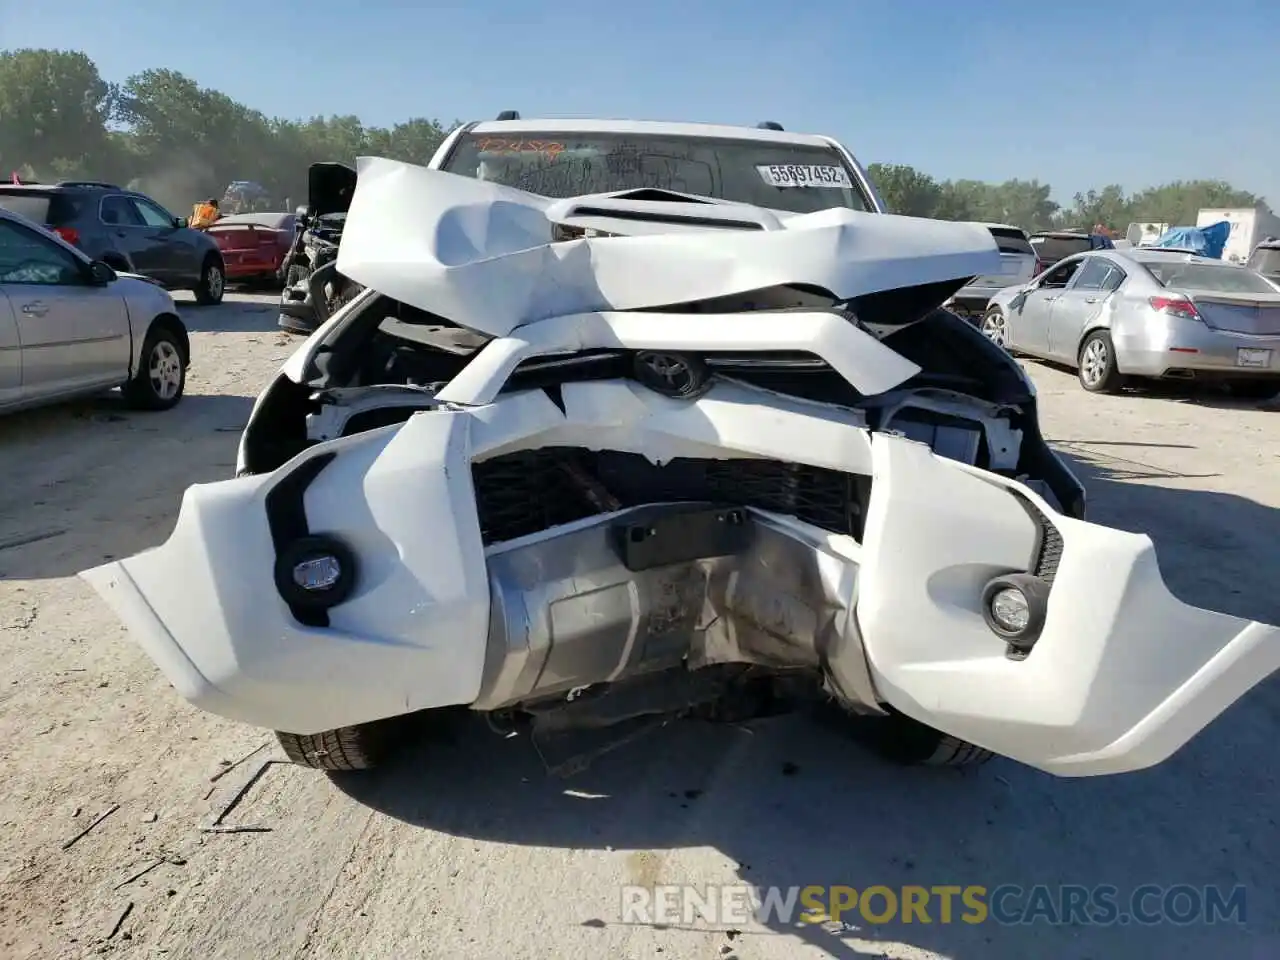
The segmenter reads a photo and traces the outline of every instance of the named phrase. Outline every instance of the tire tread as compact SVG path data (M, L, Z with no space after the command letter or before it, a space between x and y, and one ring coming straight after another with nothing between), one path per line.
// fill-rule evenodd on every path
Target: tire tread
M296 764L322 770L341 771L364 770L376 766L381 753L379 736L371 723L357 726L339 728L311 735L300 735L276 730L276 736L288 759Z

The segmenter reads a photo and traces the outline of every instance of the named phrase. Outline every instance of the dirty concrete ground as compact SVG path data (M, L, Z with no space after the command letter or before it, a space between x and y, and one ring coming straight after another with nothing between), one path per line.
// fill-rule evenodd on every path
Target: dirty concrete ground
M253 397L296 344L276 331L268 297L234 296L217 309L184 304L196 358L184 404L163 415L132 414L111 398L0 419L6 479L0 495L0 954L15 960L111 955L188 960L483 958L953 958L959 960L1259 957L1280 956L1277 892L1280 694L1274 682L1257 690L1164 766L1132 776L1063 782L1000 760L966 773L888 768L842 738L795 716L739 727L672 726L607 757L570 781L550 780L528 743L463 724L447 741L422 744L387 772L341 779L271 763L226 822L270 832L201 833L264 762L281 756L270 736L196 711L183 704L75 573L157 543L167 536L186 485L226 477ZM1280 623L1280 410L1170 395L1088 396L1068 373L1029 363L1040 390L1045 432L1088 476L1093 518L1153 535L1170 587L1186 601ZM916 923L836 929L821 926L657 927L620 924L620 884L737 882L767 885L1113 884L1124 892L1144 883L1247 886L1246 925L1077 926Z

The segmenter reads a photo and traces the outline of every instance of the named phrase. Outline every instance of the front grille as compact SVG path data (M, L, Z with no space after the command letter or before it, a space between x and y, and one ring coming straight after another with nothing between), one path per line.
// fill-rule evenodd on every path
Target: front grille
M713 460L680 458L658 467L640 455L569 448L547 448L510 454L472 465L483 542L501 542L608 511L657 502L712 501L752 507L788 515L831 531L861 538L864 512L870 489L870 478L791 462L768 460Z

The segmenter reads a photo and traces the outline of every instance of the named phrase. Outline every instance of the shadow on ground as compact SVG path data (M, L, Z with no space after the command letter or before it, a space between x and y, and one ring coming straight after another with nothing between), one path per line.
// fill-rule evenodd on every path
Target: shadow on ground
M1244 410L1259 409L1280 411L1280 379L1276 379L1276 388L1269 398L1257 399L1244 399L1232 396L1222 383L1169 380L1140 379L1131 381L1125 387L1122 395L1146 396L1219 409ZM1019 356L1024 364L1032 364L1062 373L1076 379L1077 371L1070 366L1056 362ZM1082 395L1086 392L1078 387Z
M1002 759L966 772L889 767L831 728L799 715L757 722L748 728L678 723L596 761L587 771L566 781L551 779L529 739L497 737L479 722L458 720L450 742L421 743L395 768L370 776L334 779L349 796L404 822L458 835L508 843L617 851L627 856L632 882L643 885L680 882L688 875L663 867L665 851L710 846L737 864L737 880L762 887L951 885L1018 888L1001 902L1007 916L1025 916L1034 885L1114 886L1121 910L1141 885L1246 888L1244 922L1178 924L962 923L959 903L951 924L942 923L935 898L928 923L869 925L854 915L843 918L860 929L833 932L821 926L770 923L770 934L788 934L821 955L842 960L883 956L889 942L912 944L960 960L1263 957L1280 955L1276 860L1280 845L1274 802L1280 763L1274 744L1280 719L1280 692L1272 680L1237 704L1175 756L1153 770L1107 778L1062 781ZM1190 602L1280 622L1280 612L1267 570L1280 569L1280 513L1236 496L1132 484L1097 463L1076 462L1088 480L1093 520L1152 534L1172 588ZM721 952L752 957L750 934L741 934ZM620 923L619 913L589 922L598 928Z
M1159 479L1172 482L1216 476L1153 470L1149 465L1120 459L1102 450L1081 449L1106 446L1096 441L1074 441L1071 453L1060 452L1087 486L1089 521L1150 536L1155 544L1160 567L1170 589L1183 602L1280 625L1280 597L1270 585L1266 571L1280 570L1280 511L1236 494L1159 485Z
M192 484L232 477L239 437L254 402L250 396L188 394L174 410L146 414L129 409L117 391L98 398L0 417L0 454L7 465L7 481L0 489L0 578L7 580L72 576L84 568L132 554L162 542L170 532L185 489Z

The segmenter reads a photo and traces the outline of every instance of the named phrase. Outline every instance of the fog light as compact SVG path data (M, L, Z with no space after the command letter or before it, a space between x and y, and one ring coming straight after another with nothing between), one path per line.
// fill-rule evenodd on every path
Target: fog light
M1025 630L1030 620L1030 605L1022 591L1011 586L997 590L990 600L990 608L993 619L1003 628L1012 633L1018 633Z
M342 574L341 564L336 556L326 555L297 563L293 569L293 580L301 588L311 592L331 589L339 580Z
M1035 644L1045 623L1050 585L1044 579L1028 574L1008 574L993 579L984 588L981 599L983 617L989 628L1008 643L1011 653L1025 656Z
M354 554L340 539L324 534L315 534L302 537L287 545L278 555L275 570L276 585L281 596L292 608L319 611L334 607L348 599L355 587L357 578L357 563Z

